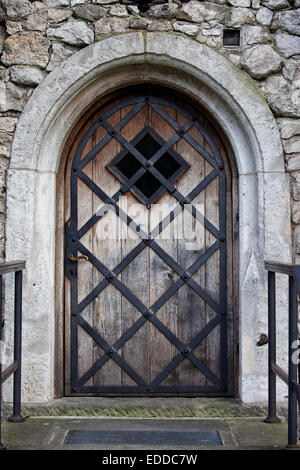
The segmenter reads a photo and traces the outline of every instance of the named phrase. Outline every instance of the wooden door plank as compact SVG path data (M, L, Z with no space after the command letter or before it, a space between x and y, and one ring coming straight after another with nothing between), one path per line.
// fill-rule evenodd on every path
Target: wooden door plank
M149 307L149 248L145 248L124 270L121 275L121 280L138 299L147 307ZM149 354L148 349L149 327L148 322L122 347L122 356L141 377L147 382L149 378ZM122 134L129 142L148 124L148 107L144 107L123 129ZM125 195L126 201L127 213L135 220L139 223L148 223L146 207L142 204L129 192ZM123 295L122 300L122 331L123 335L142 315ZM126 256L130 251L136 247L141 238L131 230L127 230L127 237L122 240L122 257ZM133 386L137 384L124 372L122 374L122 382L123 386ZM126 113L126 110L122 110L122 119Z
M177 350L172 344L156 327L151 324L149 333L150 369L150 380L153 381L158 374L168 365L176 354ZM158 299L177 279L176 273L150 249L150 267L149 274L150 296L150 305L153 305ZM156 316L171 332L177 336L177 293L157 312ZM149 124L165 141L169 140L173 135L174 131L165 120L160 117L156 112L150 109ZM159 222L162 205L167 208L174 203L174 198L167 192L150 208L150 222L151 228ZM177 247L173 231L164 230L158 242L159 246L169 255L177 261ZM162 382L162 385L177 386L177 368ZM172 118L176 120L176 112L167 106L161 106ZM162 211L169 213L168 211Z
M121 293L110 283L98 296L93 303L93 327L110 346L116 342L121 335ZM110 270L120 263L121 259L121 244L117 237L118 217L113 210L109 210L106 215L95 224L92 229L93 237L93 255ZM93 160L93 180L109 197L117 192L120 187L119 181L104 168L120 150L120 144L113 138L97 155ZM121 372L120 368L113 360L109 360L94 376L94 386L121 386ZM94 146L102 140L107 134L103 127L100 125L94 135ZM103 207L104 203L94 194L93 201L93 212L96 213ZM104 353L103 349L99 346L95 346L94 351L94 361L102 357ZM110 123L115 126L120 120L120 111L110 117ZM93 270L93 277L99 284L104 276L95 268Z
M78 325L78 371L79 379L93 364L93 355L94 343L92 338ZM78 208L78 228L82 227L87 220L93 216L93 192L78 178L77 184L78 184L77 204ZM79 303L87 296L94 286L93 271L93 267L90 262L81 259L77 264L78 301ZM93 324L93 303L90 303L81 314L86 321L91 325ZM92 251L93 239L92 231L91 230L82 237L81 242L88 250ZM93 176L93 163L91 162L85 167L84 171L91 179ZM87 154L93 147L93 140L90 138L84 150L83 155ZM92 385L92 380L90 380L84 385Z
M66 391L67 395L71 393L71 350L70 346L71 324L71 307L70 298L71 294L70 290L71 288L70 281L66 277L65 294L65 329L66 333L65 342L65 347L66 359L65 363ZM76 133L74 130L74 140L68 157L65 178L65 188L66 192L65 196L64 219L64 223L68 222L71 212L70 183L72 171L72 164L75 153L81 139L89 126L89 123L85 123ZM86 368L92 365L91 352L93 347L91 338L79 327L78 330L78 355L79 359L78 364L79 376L85 372ZM92 195L87 190L86 186L82 183L78 182L80 187L79 191L82 199L82 206L78 206L78 223L81 224L83 216L88 218L92 213ZM83 280L79 284L79 296L83 298L86 284L85 279L89 283L90 277L86 271L87 266L79 261L78 268L79 277ZM92 147L91 138L87 143L83 151L83 157ZM87 318L92 321L91 310L86 310ZM91 175L91 166L85 170Z
M205 303L189 286L185 285L179 290L178 297L178 322L179 336L185 344L189 344L194 337L203 329L206 323L205 316ZM178 241L178 261L180 265L187 269L204 253L203 238L203 226L193 218L186 209L183 215L183 222L185 227L184 234L184 239ZM190 165L190 169L181 179L177 185L181 193L186 196L205 177L205 164L202 156L182 138L177 144L177 151ZM188 385L201 386L205 385L205 376L187 359L181 363L179 370L179 385ZM192 202L202 214L206 203L205 193L201 192ZM207 362L205 345L206 339L196 348L195 353L198 358L205 363ZM200 286L204 286L205 282L205 265L194 274L193 278ZM201 135L197 135L199 143L203 145L204 140ZM197 235L195 240L189 232L189 227ZM185 118L179 115L177 120L183 124ZM195 130L191 129L189 132L192 137L194 137Z

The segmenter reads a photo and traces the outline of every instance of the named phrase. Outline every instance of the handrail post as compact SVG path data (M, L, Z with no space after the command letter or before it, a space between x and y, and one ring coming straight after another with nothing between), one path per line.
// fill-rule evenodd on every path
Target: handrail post
M288 371L289 379L288 408L288 441L287 448L298 448L297 441L297 392L294 386L297 382L297 372L298 366L296 361L293 361L293 354L295 346L295 342L297 341L297 321L298 317L297 298L297 293L295 280L293 276L289 276L289 367Z
M1 381L2 368L3 356L2 358L3 350L1 350L0 357L0 450L2 450L6 449L5 445L2 443L1 432L1 428L2 408L2 379ZM2 281L3 283L2 275L0 275L0 341L4 340L3 339L3 312L2 293L2 286L3 288Z
M281 421L276 415L276 373L272 369L272 362L276 363L276 293L275 276L275 272L268 271L268 415L263 422L270 423L280 423Z
M20 270L15 272L15 294L14 315L14 319L15 323L14 328L14 361L19 363L18 369L14 372L13 395L13 415L8 418L8 421L12 422L17 423L25 421L24 417L21 414L21 354L22 332L22 270Z

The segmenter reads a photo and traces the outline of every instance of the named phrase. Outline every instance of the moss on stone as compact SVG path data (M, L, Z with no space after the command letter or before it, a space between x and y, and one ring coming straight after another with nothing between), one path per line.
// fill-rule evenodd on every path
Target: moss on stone
M133 407L128 409L119 407L99 408L85 408L63 407L51 407L27 408L23 409L23 413L32 416L84 416L89 417L98 416L107 417L148 418L199 418L220 418L243 417L262 417L266 415L266 409L263 407L253 406L251 407L241 406L235 407L222 407L186 408L177 407L171 408L161 407L157 408Z

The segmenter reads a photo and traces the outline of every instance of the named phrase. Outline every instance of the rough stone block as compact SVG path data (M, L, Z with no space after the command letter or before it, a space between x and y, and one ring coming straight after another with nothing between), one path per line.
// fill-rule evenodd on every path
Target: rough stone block
M24 30L45 32L47 26L47 22L45 18L44 18L40 15L36 14L38 15L30 15L28 19L23 22L22 25Z
M111 32L114 33L121 33L125 31L129 26L129 19L125 18L103 18L99 20L98 20L95 25L95 34L106 34Z
M293 117L300 117L300 103L298 90L293 89L291 84L287 81L281 76L274 75L267 78L262 85L262 89L271 107L276 114L280 116Z
M48 11L48 18L49 22L54 23L59 23L67 19L72 15L72 11L67 9L55 8L49 8Z
M294 202L292 205L292 219L293 223L297 224L297 226L300 222L300 206L299 204Z
M289 154L294 153L300 153L300 137L298 136L294 136L287 139L283 139L283 147L285 152Z
M287 163L287 170L288 172L299 171L300 169L300 153L296 153L296 154L291 155ZM300 206L299 208L299 215L300 213Z
M22 111L27 98L27 91L9 82L8 83L0 82L0 112L13 111Z
M82 21L74 22L69 22L62 25L57 28L51 28L47 30L47 34L48 38L52 39L59 40L65 43L76 46L85 46L91 44L94 40L94 34L92 30Z
M35 65L45 69L49 58L48 52L50 45L50 41L39 33L37 32L31 32L26 34L22 34L18 36L12 36L7 39L4 46L4 51L2 57L2 62L6 65Z
M46 74L45 72L36 67L30 67L12 66L10 69L10 73L11 81L19 85L32 86L37 86L45 78Z
M11 21L7 20L6 23L6 30L9 35L13 35L17 33L22 32L22 23L18 21Z
M133 29L142 29L146 30L149 22L146 18L136 17L132 19L131 19L129 23L129 27Z
M175 32L176 31L184 33L188 35L189 36L194 36L198 33L199 29L199 26L185 23L180 23L176 22L173 24L173 28Z
M270 40L268 35L261 26L252 26L247 24L242 26L242 35L243 39L242 41L243 45L252 45L262 43L266 43Z
M110 8L109 13L111 16L122 17L129 17L127 9L125 5L114 5Z
M270 45L258 45L244 51L240 62L244 69L254 78L260 79L266 77L272 73L280 71L282 65L283 59L275 51Z
M161 21L157 20L153 20L155 21L150 21L147 27L147 30L150 31L168 31L172 30L172 24L170 21L164 20Z
M290 4L288 0L263 0L261 4L272 10L278 10L290 7Z
M271 26L271 30L283 30L288 32L293 35L300 35L300 9L294 9L292 10L278 12L274 14L273 19Z
M147 16L154 18L162 18L171 19L175 18L178 11L178 5L171 3L170 4L166 3L166 4L151 6L147 13Z
M88 5L80 5L76 6L73 10L74 14L74 17L84 19L82 20L91 21L95 21L105 16L107 10L100 5L92 5L86 4Z
M226 25L229 27L241 27L244 23L253 24L255 23L255 15L249 9L245 8L232 8L230 11L230 15L228 20L226 21Z
M233 6L236 7L244 7L249 8L251 5L251 1L249 0L228 0L228 4Z
M4 26L0 25L0 54L2 53L4 46L4 45L6 38L6 34Z
M283 76L287 79L294 83L299 89L300 85L300 57L297 59L292 59L294 58L289 59L284 62L283 72Z
M52 45L52 52L49 63L48 64L46 70L49 71L53 70L54 68L58 66L65 60L69 57L73 55L77 50L77 48L70 46L66 46L65 44L57 42L53 42Z
M108 18L102 18L95 23L95 34L107 34L111 32L111 20Z
M57 7L55 6L62 7L69 6L70 3L69 0L45 0L45 1L46 6L53 7Z
M108 4L118 3L120 1L118 0L92 0L92 3L95 4L107 5Z
M300 37L296 36L294 36L284 33L279 33L275 35L275 43L276 47L278 50L283 56L287 58L296 55L300 54Z
M273 12L268 9L269 8L261 7L257 13L256 16L256 21L264 26L269 26L271 23L273 16Z
M283 118L279 118L277 121L278 127L280 131L281 137L284 139L288 139L296 135L300 135L300 120L298 119Z
M25 18L29 15L33 13L34 13L34 7L33 3L28 0L2 0L2 4L8 17L11 18Z
M259 9L260 5L260 0L252 0L252 1L251 5L253 9Z
M10 78L9 75L9 69L6 67L0 65L0 81L4 82L8 82Z
M177 18L180 19L201 23L203 20L208 21L218 19L218 21L223 21L225 18L228 11L227 7L220 5L213 5L209 3L205 2L200 2L196 0L189 1L191 2L183 4L182 8L178 11Z
M295 227L294 232L295 243L296 253L300 254L300 226L296 226L298 227ZM300 182L297 182L297 186L299 183ZM298 264L299 262L300 260L298 260ZM300 190L300 185L299 188ZM299 195L300 197L300 192ZM298 200L300 199L295 199Z
M9 117L0 117L0 131L4 132L13 133L15 129L18 119L17 118Z

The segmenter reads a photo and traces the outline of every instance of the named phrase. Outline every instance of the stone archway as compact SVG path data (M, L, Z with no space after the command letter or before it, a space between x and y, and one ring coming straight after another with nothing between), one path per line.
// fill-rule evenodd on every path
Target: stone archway
M234 152L239 175L240 241L239 285L240 347L240 393L243 401L250 402L266 400L266 354L255 347L258 333L266 330L266 301L264 259L276 257L278 261L289 261L291 256L290 213L290 200L288 179L285 173L280 139L273 116L263 98L248 77L216 52L205 46L183 37L161 33L131 33L105 39L78 52L50 74L33 93L20 118L14 139L7 185L7 239L6 248L7 260L19 258L27 260L24 290L24 310L27 314L24 329L24 359L23 368L24 400L42 402L54 397L55 269L55 222L56 176L63 147L72 128L91 103L108 92L126 85L145 81L162 84L186 93L210 112L224 131ZM284 359L284 337L278 346L278 358ZM284 310L278 310L279 321L284 321ZM282 286L281 299L286 300Z

